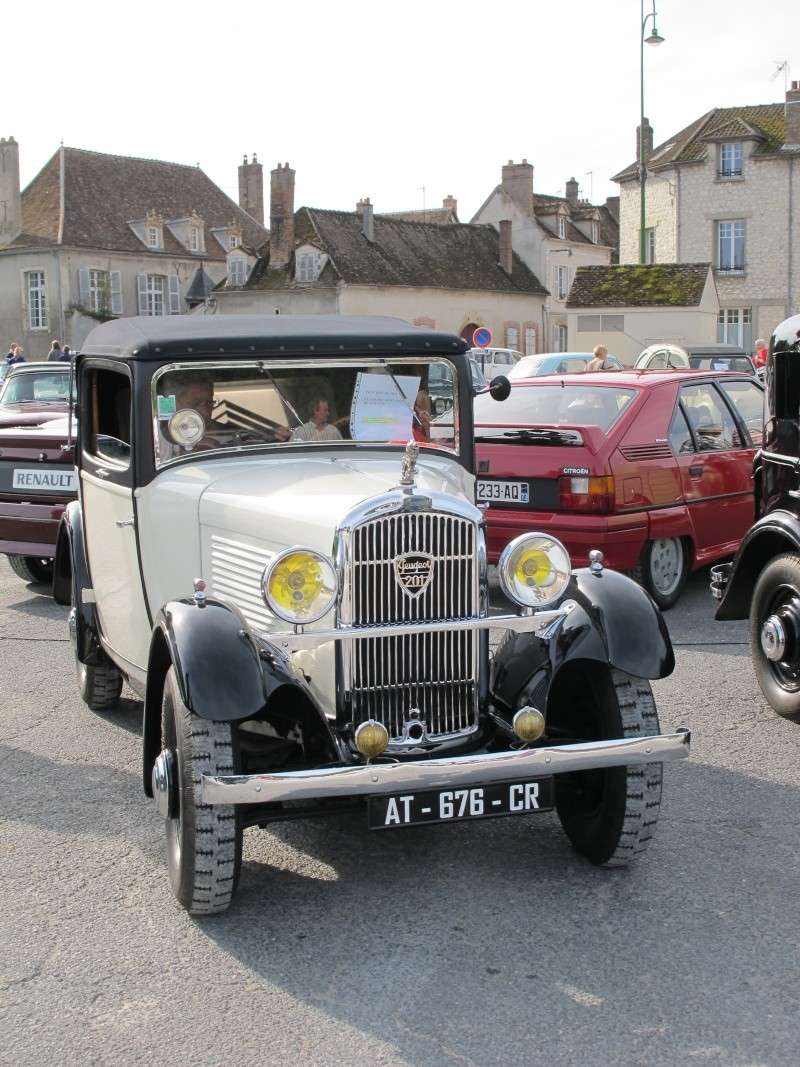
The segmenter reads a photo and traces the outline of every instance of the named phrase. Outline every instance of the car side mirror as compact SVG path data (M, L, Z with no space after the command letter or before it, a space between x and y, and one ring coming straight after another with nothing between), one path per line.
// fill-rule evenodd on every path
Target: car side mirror
M511 393L511 384L508 378L503 375L498 375L491 380L489 391L492 398L498 401L505 401Z

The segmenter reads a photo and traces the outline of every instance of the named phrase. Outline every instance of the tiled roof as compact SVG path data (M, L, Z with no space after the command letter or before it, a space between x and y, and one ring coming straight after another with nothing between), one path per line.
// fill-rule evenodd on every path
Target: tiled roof
M567 308L606 307L689 307L699 305L709 275L710 263L687 264L619 265L578 267L567 300Z
M671 138L655 148L648 162L648 169L655 170L677 164L700 161L705 158L708 150L706 140L733 137L754 137L758 140L753 152L755 156L772 154L778 151L785 142L785 104L770 104L710 110ZM638 167L635 161L616 175L612 180L622 182L635 179L638 174Z
M441 225L404 220L382 215L373 216L374 240L369 242L362 232L362 219L355 213L302 207L295 214L295 246L313 242L330 256L315 286L332 286L340 280L351 285L401 286L522 293L546 295L547 291L524 263L514 254L511 275L507 275L499 265L499 236L492 226L464 224ZM267 259L261 258L251 274L246 289L308 288L307 284L298 286L293 277L293 265L276 270L270 269Z
M433 209L421 209L398 212L380 213L386 218L408 221L425 222L440 225L446 225L457 223L458 219L452 211L446 208L435 208Z
M163 253L224 261L225 252L210 231L214 227L226 227L234 220L242 227L244 243L260 247L266 238L266 231L233 201L198 167L94 152L71 148L57 151L22 194L23 237L17 238L12 247L34 243L56 244L59 240L61 181L61 155L63 151L64 215L61 243L65 245L119 251L144 252L145 247L128 225L132 220L143 220L150 210L160 213L165 221L188 217L195 210L206 225L206 252L190 253L165 226Z

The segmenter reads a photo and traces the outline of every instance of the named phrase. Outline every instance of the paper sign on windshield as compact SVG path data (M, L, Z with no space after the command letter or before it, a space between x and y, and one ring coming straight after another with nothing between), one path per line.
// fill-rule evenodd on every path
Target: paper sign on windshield
M407 441L412 435L413 406L420 388L421 378L417 376L391 376L387 374L358 372L353 396L350 420L350 432L353 440L376 441Z

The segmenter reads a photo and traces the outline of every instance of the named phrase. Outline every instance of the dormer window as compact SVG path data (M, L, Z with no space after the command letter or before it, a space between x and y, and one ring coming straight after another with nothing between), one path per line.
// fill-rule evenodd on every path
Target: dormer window
M558 220L558 236L561 240L566 238L566 219L563 215L559 215Z
M592 242L596 244L599 243L599 225L597 221L592 221L591 226L591 236Z
M719 165L718 176L723 179L741 178L743 173L743 142L727 142L719 145Z
M146 241L148 247L157 249L159 246L159 229L155 226L146 226Z
M231 287L240 287L244 285L246 280L246 263L243 257L236 256L229 259L229 270L228 285Z
M235 232L229 233L228 242L228 247L232 250L240 246L241 242L241 235Z
M320 267L320 257L318 252L313 250L298 251L296 258L296 281L302 283L309 283L315 281L319 275Z
M200 239L199 228L195 226L191 226L189 229L189 242L188 244L189 250L194 252L199 251L200 245Z

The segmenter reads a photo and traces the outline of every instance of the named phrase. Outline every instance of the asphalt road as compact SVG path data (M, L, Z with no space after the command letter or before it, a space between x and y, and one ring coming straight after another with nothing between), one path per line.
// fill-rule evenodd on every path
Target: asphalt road
M714 624L703 575L667 616L679 656L675 675L655 686L663 728L689 723L695 735L692 760L665 768L664 804L656 838L642 862L627 873L595 870L572 853L553 815L375 835L356 817L280 825L274 832L247 830L241 888L228 915L194 921L177 906L167 887L163 830L139 783L140 705L129 696L118 713L92 714L79 702L62 608L15 578L0 557L0 1064L166 1064L178 1067L230 1064L668 1064L787 1065L800 1060L800 857L800 728L775 717L759 696L750 667L744 624Z

